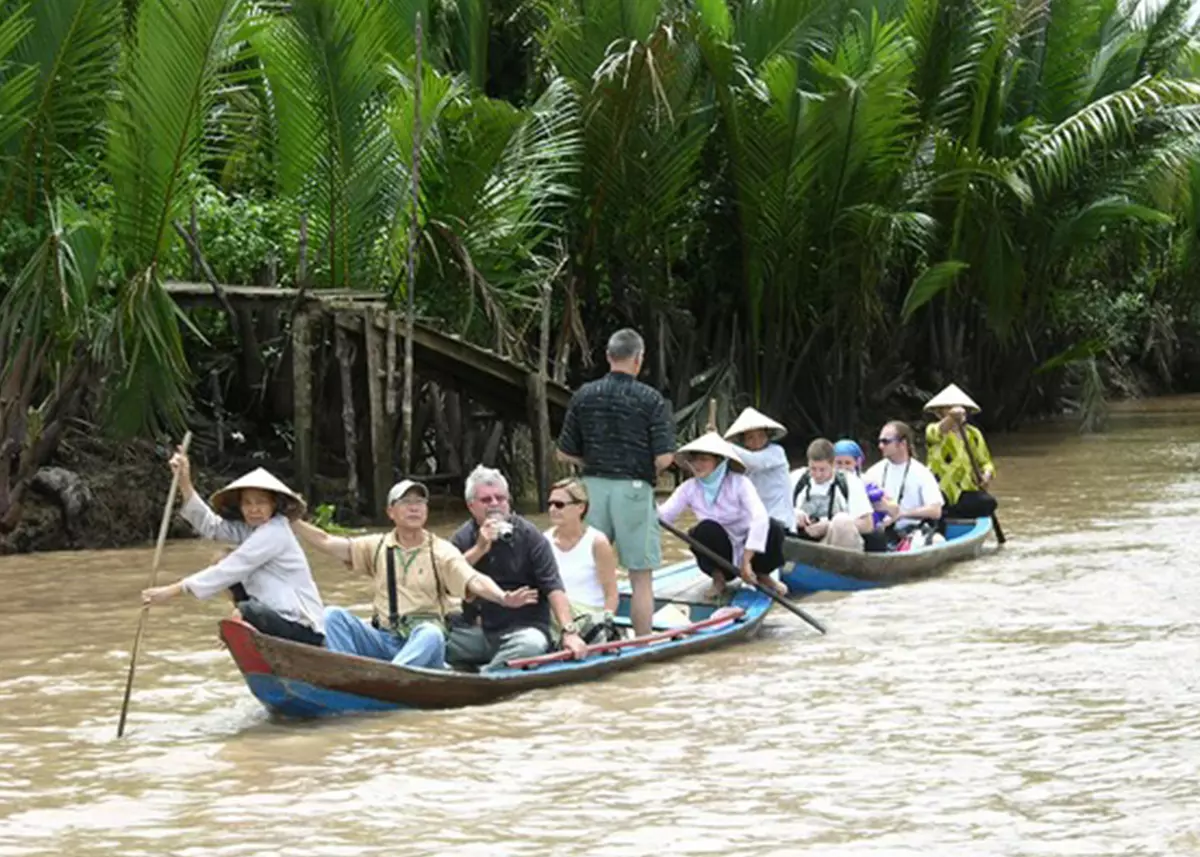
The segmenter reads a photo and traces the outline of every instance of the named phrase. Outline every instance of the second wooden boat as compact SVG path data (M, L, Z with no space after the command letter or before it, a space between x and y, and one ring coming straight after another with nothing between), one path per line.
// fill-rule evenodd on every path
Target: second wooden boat
M991 518L979 518L968 521L950 521L947 526L946 541L932 546L904 552L877 553L849 550L791 538L785 539L784 556L792 565L785 567L780 576L791 594L806 594L822 591L849 591L893 585L936 575L952 563L979 556L988 535L992 532Z

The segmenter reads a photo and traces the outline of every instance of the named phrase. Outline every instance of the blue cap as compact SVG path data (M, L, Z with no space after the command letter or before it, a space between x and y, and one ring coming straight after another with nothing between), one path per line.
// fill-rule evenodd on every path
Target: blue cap
M838 456L850 456L856 459L864 459L863 451L857 442L851 439L841 439L836 442L834 446L834 454Z

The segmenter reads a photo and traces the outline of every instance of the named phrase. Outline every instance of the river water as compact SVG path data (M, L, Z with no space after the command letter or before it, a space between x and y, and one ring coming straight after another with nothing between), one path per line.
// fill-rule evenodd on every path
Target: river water
M773 611L762 639L726 651L463 711L400 713L313 723L273 723L250 695L213 632L227 605L181 600L151 613L124 740L114 740L116 720L151 549L0 558L0 856L13 855L561 855L1169 855L1200 854L1200 588L1194 523L1200 513L1200 399L1165 399L1116 409L1109 433L1081 438L1069 424L1035 426L994 441L1007 546L927 583L807 602L832 630L821 638L787 613ZM366 606L367 586L330 563L317 562L318 580L328 603ZM209 562L211 546L184 540L167 546L161 580L172 580Z

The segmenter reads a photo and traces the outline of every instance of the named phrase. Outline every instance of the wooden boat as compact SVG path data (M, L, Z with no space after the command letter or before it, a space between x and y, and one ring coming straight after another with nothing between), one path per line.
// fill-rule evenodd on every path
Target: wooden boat
M887 586L933 576L944 570L949 564L978 556L988 535L993 531L990 517L964 521L952 521L947 524L946 541L929 547L897 553L875 553L837 548L793 538L785 539L784 558L794 564L783 571L781 577L791 594L805 594L821 591L850 591Z
M671 604L687 609L687 624L676 627L656 626L652 636L592 646L583 660L569 660L565 651L513 662L507 668L484 673L402 667L383 661L339 653L265 635L240 620L223 620L219 632L254 695L272 712L286 716L313 717L356 712L387 711L408 708L439 709L483 704L526 691L592 679L646 664L705 652L756 636L772 603L768 597L747 587L735 591L729 604L721 606L670 595L671 590L686 594L709 580L691 561L660 570L655 577L656 609ZM618 622L628 623L629 592L622 591Z

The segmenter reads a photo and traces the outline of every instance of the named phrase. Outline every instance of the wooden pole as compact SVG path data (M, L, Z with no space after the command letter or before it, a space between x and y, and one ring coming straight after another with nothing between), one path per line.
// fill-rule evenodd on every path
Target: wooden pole
M357 506L359 499L358 462L358 447L354 401L353 380L354 343L350 340L343 326L335 317L335 344L336 358L339 365L342 399L342 412L345 456L347 465L347 493Z
M413 342L415 319L415 290L417 242L419 227L420 159L422 138L421 117L422 72L422 57L423 35L420 13L417 12L415 25L414 125L411 176L411 214L408 237L404 368L402 410L402 448L400 468L403 474L411 474L413 466L413 397L414 393L413 364Z
M143 605L141 609L132 649L130 665L121 708L117 732L118 739L123 736L139 650L149 610L149 605ZM146 588L154 587L169 526L175 498L178 488L179 477L177 472L173 474L168 495L161 520L150 576ZM189 430L182 439L181 448L185 456L193 436Z
M551 447L553 442L550 427L547 389L548 385L552 286L549 278L542 286L542 298L539 349L539 363L534 386L534 403L536 410L536 422L532 424L533 442L539 509L544 508L549 496L550 476L552 469Z
M301 212L299 223L298 257L297 270L297 287L302 293L307 284L308 228L308 217L307 212Z
M293 380L293 419L294 429L293 452L298 486L301 493L307 500L312 500L313 472L312 449L313 419L312 359L310 337L312 318L309 312L300 311L293 320L291 332Z
M368 307L363 312L368 388L368 398L370 437L370 457L372 478L373 512L384 509L392 480L392 458L393 452L385 407L383 385L385 381L385 374L383 370L384 350L383 332L378 326L375 312Z

